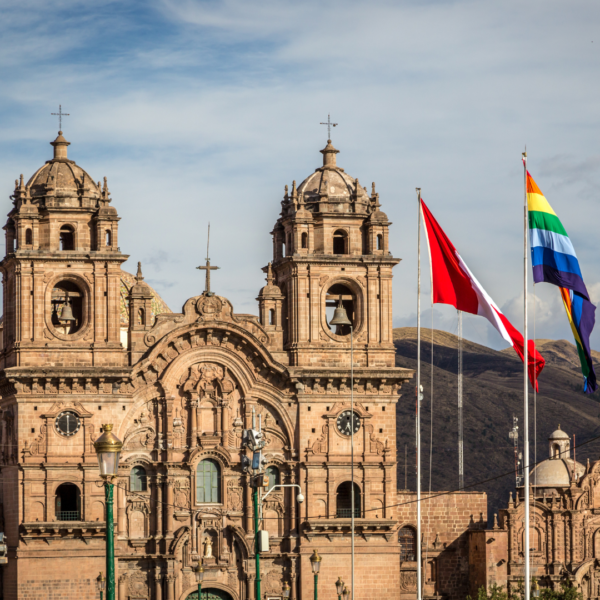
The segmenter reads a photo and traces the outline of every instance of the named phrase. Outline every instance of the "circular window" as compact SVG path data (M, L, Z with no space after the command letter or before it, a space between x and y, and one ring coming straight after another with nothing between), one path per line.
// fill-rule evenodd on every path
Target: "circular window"
M84 295L80 289L74 282L62 280L56 283L52 291L51 304L51 321L54 328L58 333L69 335L76 333L82 327L83 303Z
M58 415L55 421L55 426L58 433L63 436L68 437L75 435L78 431L81 425L81 422L77 414L71 411L64 411Z
M327 324L332 333L341 336L349 335L351 331L350 325L329 325L335 314L336 309L343 308L349 321L352 323L352 327L355 328L355 295L350 288L343 284L339 283L331 286L328 290L326 296L326 318Z

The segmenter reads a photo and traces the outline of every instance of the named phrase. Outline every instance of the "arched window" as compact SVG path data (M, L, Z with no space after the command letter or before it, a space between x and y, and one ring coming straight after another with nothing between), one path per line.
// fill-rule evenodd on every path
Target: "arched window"
M330 287L327 292L325 300L325 308L326 318L329 328L333 329L330 323L334 316L335 310L338 306L341 298L343 308L345 308L348 318L356 329L355 310L355 296L351 289L344 285L338 283ZM350 326L346 325L335 325L334 334L344 336L350 334Z
M287 236L286 251L286 256L288 256L292 254L293 253L292 248L292 238L291 234L288 234Z
M60 521L78 521L81 519L80 510L80 490L76 485L69 483L64 483L59 486L56 491L55 504L55 509L56 519Z
M401 561L416 561L416 532L412 527L407 526L400 528L399 535L399 539L401 554Z
M144 313L144 309L142 308L141 307L138 311L138 325L143 325L145 324Z
M274 486L280 484L280 476L279 469L275 466L269 466L266 470L266 474L269 479L268 491Z
M301 238L301 242L303 250L308 248L308 234L305 232L303 232Z
M276 324L275 319L275 311L274 309L270 309L269 312L269 325L274 325Z
M377 250L383 250L383 238L382 234L378 234L377 237Z
M197 503L220 503L220 469L218 464L213 459L205 459L198 464L197 471L197 478L196 487L197 491L196 498Z
M333 254L348 254L347 238L348 240L347 232L343 230L336 230L333 235Z
M336 518L351 518L352 514L352 489L354 494L354 518L360 518L361 514L361 492L359 486L355 483L353 483L348 481L341 483L337 490L337 505Z
M74 230L72 226L68 225L63 225L60 230L60 251L70 250L74 250Z
M560 448L558 444L554 444L552 450L552 458L559 459L557 458L561 458Z
M26 228L25 241L26 245L32 245L32 231L29 227L27 230Z
M108 246L109 248L112 244L112 234L110 230L106 230L105 235L106 233L105 239L107 248Z
M134 491L138 492L147 490L147 479L146 470L141 466L136 466L131 469L130 476L130 491Z

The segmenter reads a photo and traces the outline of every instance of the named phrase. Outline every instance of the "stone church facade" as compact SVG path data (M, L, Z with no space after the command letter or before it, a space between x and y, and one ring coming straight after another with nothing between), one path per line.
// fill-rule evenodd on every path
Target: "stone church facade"
M247 450L241 446L242 430L251 426L252 414L260 415L266 437L265 464L271 483L298 483L307 500L299 506L289 487L273 492L264 503L262 527L270 532L271 549L261 557L264 598L281 598L284 581L290 583L292 600L313 595L313 578L308 558L315 547L323 557L318 594L324 599L335 599L335 580L340 576L350 585L350 493L356 497L356 585L362 599L414 597L416 563L399 534L414 525L414 518L398 509L396 462L396 403L411 371L396 367L392 333L392 269L400 261L389 254L389 224L374 187L370 193L338 166L331 141L322 151L324 163L298 187L287 188L273 232L273 260L264 270L267 282L258 295L259 317L236 313L228 299L207 291L186 301L180 314L156 310L156 294L144 281L140 268L123 295L123 255L118 244L119 217L106 184L97 183L67 156L68 143L61 133L52 143L55 155L27 181L17 180L6 225L6 255L0 263L4 294L2 348L0 354L0 473L3 527L9 542L9 563L2 569L5 599L60 596L66 598L95 597L94 579L104 567L105 505L93 443L108 422L124 443L115 498L118 600L191 600L197 591L192 569L202 556L206 573L204 587L212 599L255 600L255 572ZM353 324L354 362L355 470L351 481L349 422L351 384L349 327L329 327L332 310L342 301Z

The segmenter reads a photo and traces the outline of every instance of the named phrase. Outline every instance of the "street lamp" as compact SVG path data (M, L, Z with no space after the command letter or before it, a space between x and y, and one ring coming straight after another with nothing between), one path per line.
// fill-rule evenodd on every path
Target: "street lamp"
M348 600L349 596L350 596L350 592L345 585L342 593L343 599L344 600Z
M96 582L97 588L100 594L100 600L102 600L104 591L106 586L106 580L101 571L96 579Z
M321 561L322 559L318 553L316 548L310 558L311 565L314 576L314 600L318 600L317 588L318 584L318 576L320 568Z
M354 567L355 563L355 510L354 465L354 440L355 418L353 396L354 385L353 384L353 338L354 334L353 327L353 323L349 320L346 310L343 305L342 297L340 294L338 305L335 310L334 315L329 325L350 326L350 381L351 421L351 484L351 585L353 590L355 586L355 571ZM354 600L354 595L352 591L351 599ZM419 593L418 600L421 600Z
M106 548L107 600L115 600L114 542L113 496L113 486L112 481L118 475L118 465L120 454L123 444L112 432L113 424L103 424L103 434L95 441L94 445L98 458L100 475L104 480L106 507Z
M291 589L289 583L287 582L285 582L283 586L283 594L282 594L284 599L287 600L290 598L290 593Z
M532 581L531 587L532 595L535 598L539 598L540 594L540 591L538 583L536 578L534 577Z
M202 583L204 576L204 569L201 563L198 559L198 563L194 570L195 575L197 584L198 584L198 600L201 600L201 591Z
M336 587L336 591L338 596L338 600L340 600L344 590L344 583L341 579L341 577L338 577L338 579L336 583L335 582Z

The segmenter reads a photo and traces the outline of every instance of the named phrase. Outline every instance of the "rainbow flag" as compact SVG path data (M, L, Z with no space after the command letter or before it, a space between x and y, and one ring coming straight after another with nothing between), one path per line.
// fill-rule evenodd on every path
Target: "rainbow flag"
M547 282L559 287L576 344L584 378L584 392L591 393L598 389L591 355L589 339L595 323L595 307L591 302L581 272L576 253L564 227L528 171L527 172L527 198L534 283Z

